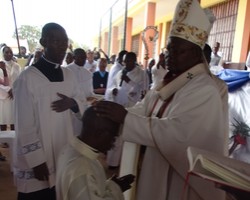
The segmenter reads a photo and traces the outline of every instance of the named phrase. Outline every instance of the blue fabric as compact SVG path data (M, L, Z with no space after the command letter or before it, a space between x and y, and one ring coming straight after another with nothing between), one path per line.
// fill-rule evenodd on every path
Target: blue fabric
M105 77L106 71L102 72L103 71L99 71L100 76L103 78Z
M219 78L225 81L228 87L229 92L231 92L238 89L239 88L249 81L250 79L249 74L250 76L250 71L240 70L224 69L218 74L217 75Z

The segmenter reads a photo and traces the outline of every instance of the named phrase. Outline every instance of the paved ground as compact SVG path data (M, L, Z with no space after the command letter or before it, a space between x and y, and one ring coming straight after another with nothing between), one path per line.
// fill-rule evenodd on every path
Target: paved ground
M17 195L16 188L14 185L14 183L12 173L10 170L9 155L9 148L4 148L0 147L0 150L3 155L7 157L7 160L5 161L0 161L0 196L2 200L15 200L17 199Z

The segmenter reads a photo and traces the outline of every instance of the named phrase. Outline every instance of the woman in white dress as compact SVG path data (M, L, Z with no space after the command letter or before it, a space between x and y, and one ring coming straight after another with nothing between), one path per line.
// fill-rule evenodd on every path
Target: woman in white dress
M3 74L3 78L0 78L0 99L4 98L7 94L6 89L8 88L9 82L8 76L5 63L2 61L0 61L0 68ZM6 158L0 151L0 161L5 161L6 159Z
M11 48L7 46L3 46L5 47L2 47L1 51L3 58L3 62L5 63L6 69L8 75L9 83L8 95L5 96L5 98L1 98L0 101L0 126L1 130L7 130L7 126L10 125L11 130L14 130L14 116L13 103L12 86L14 82L20 73L21 72L21 68L19 64L13 61L13 53ZM4 80L4 72L0 72L0 78Z

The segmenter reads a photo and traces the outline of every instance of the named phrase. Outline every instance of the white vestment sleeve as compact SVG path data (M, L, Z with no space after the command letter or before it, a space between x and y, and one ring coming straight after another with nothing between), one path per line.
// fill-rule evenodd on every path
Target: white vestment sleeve
M38 119L39 121L38 113L36 113L34 106L34 100L29 90L29 86L26 81L22 78L19 78L18 82L15 82L13 91L14 95L15 113L15 120L17 143L18 144L16 153L25 160L30 168L32 168L46 162L41 139L39 135L39 124Z
M71 78L74 80L75 84L75 88L73 93L73 97L72 97L77 103L79 111L76 115L80 120L81 118L81 117L86 109L88 105L87 102L87 98L84 92L82 91L81 90L77 83L75 79Z
M106 89L105 98L106 100L110 101L114 101L115 97L113 94L113 90L116 88L118 88L120 83L119 83L122 70L118 71L114 76L110 77L109 78L109 84Z

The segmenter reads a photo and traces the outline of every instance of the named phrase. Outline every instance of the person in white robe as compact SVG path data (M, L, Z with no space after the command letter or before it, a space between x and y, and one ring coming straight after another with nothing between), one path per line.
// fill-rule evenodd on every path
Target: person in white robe
M73 55L74 61L65 67L72 71L74 75L75 80L77 83L81 92L86 96L86 101L88 101L90 105L93 101L97 99L97 98L93 91L93 73L83 67L86 61L86 53L82 48L78 48L74 50ZM73 122L74 132L77 135L79 135L81 131L81 119L77 118L77 116L73 115L72 118Z
M112 147L116 136L118 136L119 130L119 124L109 119L97 116L96 112L94 111L93 107L89 107L84 113L82 120L83 127L80 135L72 139L68 145L63 149L58 160L58 168L56 176L56 183L57 199L62 200L124 200L123 192L131 187L130 185L134 180L134 176L130 174L123 177L118 178L115 176L107 180L104 168L98 159L99 153L104 153Z
M86 106L85 96L80 91L72 73L69 69L60 67L66 51L68 42L68 38L65 29L58 24L54 23L48 23L43 27L40 42L44 48L44 55L40 58L38 62L24 70L17 79L14 84L13 90L15 107L16 137L14 148L15 149L14 158L14 171L15 181L17 185L18 199L25 200L35 200L44 199L55 200L55 175L57 167L56 164L59 153L62 148L73 136L73 129L71 121L71 112L81 115Z
M143 70L137 65L136 60L136 54L133 52L128 52L125 57L124 61L125 65L124 69L120 70L114 78L113 84L109 87L111 91L112 89L113 101L122 105L126 107L130 107L134 105L139 101L141 100L141 96L144 88L144 77L145 75Z
M152 85L150 89L155 89L156 86L161 82L168 71L167 67L165 63L165 57L164 53L162 53L159 55L159 59L156 65L153 66L151 70L152 74Z
M116 76L119 71L123 69L124 65L123 64L124 55L128 54L126 50L123 50L119 52L117 60L113 66L111 68L109 72L108 80L107 85L106 91L105 94L105 100L114 101L112 92L115 79Z
M193 146L223 155L227 155L227 145L225 138L228 128L228 119L223 110L223 103L218 87L212 78L207 66L203 62L202 50L208 37L208 34L212 26L212 13L208 19L207 12L204 12L196 0L181 0L177 5L173 22L171 28L167 47L168 51L166 58L166 62L169 71L164 78L163 82L154 90L150 90L141 102L130 108L125 109L117 103L117 106L112 105L112 109L108 102L100 102L95 106L101 116L105 116L123 123L122 135L124 140L147 146L139 175L138 184L136 188L136 200L174 200L178 199L191 200L225 200L225 192L216 188L214 184L198 177L191 176L184 192L185 181L189 168L186 152L187 146Z
M94 52L90 50L88 50L87 53L87 59L85 63L84 67L92 73L94 73L97 69L97 61L94 60Z
M222 56L220 55L219 54L220 43L219 42L215 42L212 49L211 60L209 64L210 66L210 70L213 74L217 75L222 69L223 71L223 67L222 65L223 61L222 60Z
M9 86L9 80L8 73L6 69L6 65L5 62L1 61L0 60L0 65L1 73L3 74L3 78L0 78L0 99L5 99L9 96L8 93L8 92L11 88Z
M21 71L21 68L19 64L13 61L13 53L11 48L7 46L3 46L5 47L2 47L1 51L3 58L3 62L5 63L8 76L9 80L9 88L4 89L8 89L8 94L5 98L1 98L0 101L0 120L1 130L7 130L7 126L11 125L10 126L10 130L14 130L14 112L12 90L13 84L19 75ZM0 78L4 80L4 75L1 70L0 74Z
M144 90L144 88L149 88L144 86L145 72L137 65L136 60L136 54L133 52L128 52L125 57L124 61L125 65L124 69L119 71L115 77L113 83L114 84L110 86L110 90L112 90L113 100L115 102L120 104L127 108L132 106L136 104L137 102L141 100L142 94ZM107 152L107 162L110 167L117 167L120 165L121 153L122 153L123 141L121 137L118 137L115 144L114 148Z
M8 74L7 72L5 62L1 61L0 62L0 68L3 75L3 78L0 78L0 99L5 99L9 96L8 94L9 89L10 91L9 82ZM0 161L6 161L6 157L1 153L1 150L0 152ZM0 112L2 112L2 110L0 107Z

